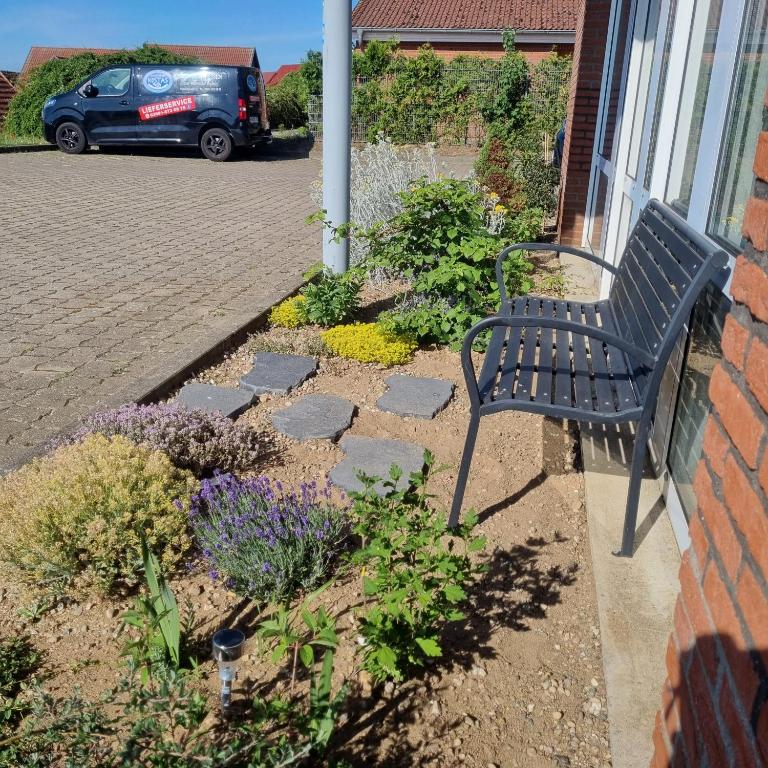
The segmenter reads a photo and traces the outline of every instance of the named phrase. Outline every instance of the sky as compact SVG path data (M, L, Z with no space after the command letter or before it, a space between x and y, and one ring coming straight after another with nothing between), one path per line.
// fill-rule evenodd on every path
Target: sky
M320 49L322 45L322 0L216 0L204 2L177 0L101 0L70 0L66 3L34 0L0 0L0 69L19 71L32 44L84 47L131 48L146 42L248 46L256 47L263 70L270 71L285 63L297 63L309 48Z

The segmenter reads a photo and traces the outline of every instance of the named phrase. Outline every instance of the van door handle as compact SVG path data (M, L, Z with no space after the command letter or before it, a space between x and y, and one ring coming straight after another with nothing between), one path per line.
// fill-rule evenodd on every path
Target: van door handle
M119 103L122 105L126 105L130 104L130 101L128 100L123 100Z

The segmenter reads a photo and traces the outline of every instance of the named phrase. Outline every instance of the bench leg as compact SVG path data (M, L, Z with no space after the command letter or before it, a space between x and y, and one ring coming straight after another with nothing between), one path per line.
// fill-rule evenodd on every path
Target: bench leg
M448 528L455 528L458 524L466 486L476 440L480 418L479 414L473 413L470 418L464 449L459 470L456 487L448 522Z
M621 550L618 554L623 557L632 557L634 549L634 543L641 482L644 468L650 422L650 418L643 417L638 424L633 451L629 487L626 506Z

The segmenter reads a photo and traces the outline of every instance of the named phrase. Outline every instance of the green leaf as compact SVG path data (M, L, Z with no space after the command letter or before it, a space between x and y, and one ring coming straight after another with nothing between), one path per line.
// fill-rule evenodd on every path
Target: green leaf
M365 575L363 578L363 591L365 596L370 596L375 594L379 592L379 587L378 583Z
M480 536L472 539L468 544L467 548L469 552L474 552L479 551L485 548L487 542L485 536Z
M462 601L466 598L466 593L460 586L453 584L449 584L444 589L444 593L449 602L454 603Z
M314 662L314 651L311 645L307 644L300 647L299 652L299 658L306 668L311 668Z
M439 644L432 638L415 638L415 641L421 649L424 654L430 657L438 657L442 655L442 650Z
M377 663L388 673L393 675L397 673L397 657L394 651L389 646L383 646L377 650L375 655Z

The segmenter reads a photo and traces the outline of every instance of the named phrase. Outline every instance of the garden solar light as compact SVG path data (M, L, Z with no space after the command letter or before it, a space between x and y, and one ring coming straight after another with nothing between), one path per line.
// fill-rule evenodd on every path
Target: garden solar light
M234 629L221 629L214 634L212 642L212 650L213 658L217 661L219 669L219 677L221 681L221 704L223 713L228 715L231 704L232 682L237 678L237 660L241 657L245 636L242 631Z

